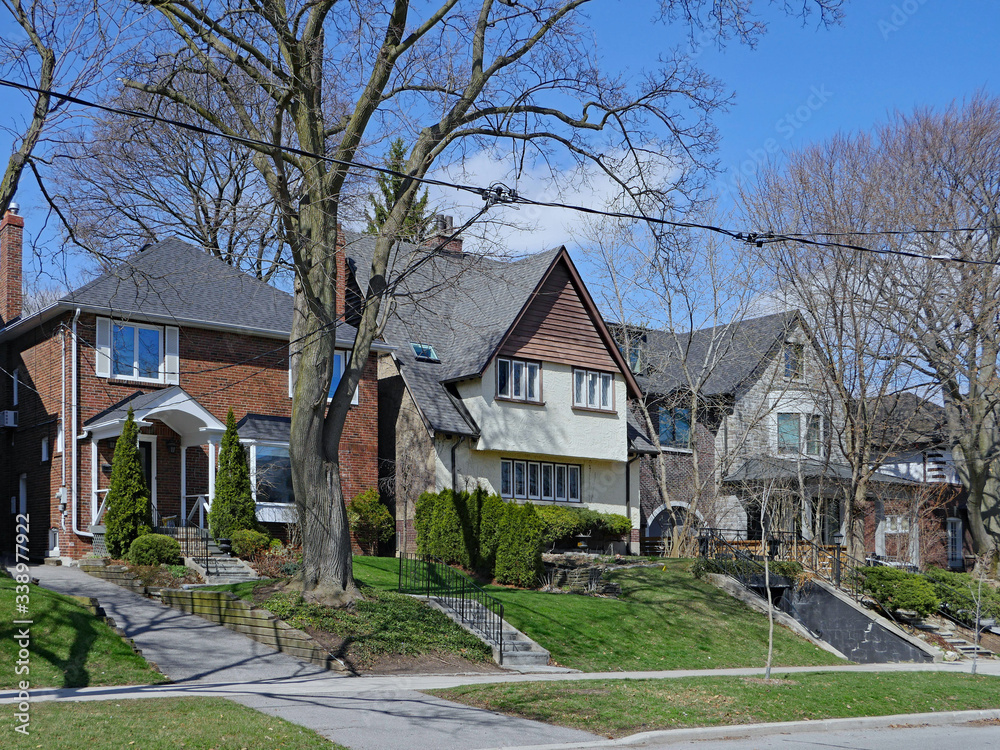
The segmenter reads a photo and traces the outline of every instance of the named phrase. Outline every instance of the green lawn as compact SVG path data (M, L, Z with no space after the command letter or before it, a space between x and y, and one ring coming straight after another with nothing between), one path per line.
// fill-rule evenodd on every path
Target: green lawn
M489 587L490 592L504 603L506 620L548 649L556 663L585 671L614 671L717 668L763 666L766 656L768 619L707 582L696 579L690 573L690 561L668 560L661 565L611 572L607 577L623 586L621 599L614 599ZM780 626L775 627L774 665L803 666L838 664L844 662Z
M146 750L245 750L252 748L291 750L346 750L308 729L220 698L158 698L154 699L78 702L36 702L31 705L29 735L25 736L13 731L13 719L4 722L4 748L44 748L48 750L118 750L134 748Z
M934 672L884 673L832 672L793 674L767 683L759 678L715 677L657 680L598 680L471 686L429 692L444 698L493 711L592 732L604 736L619 737L645 731L704 726L731 725L833 718L996 708L1000 706L1000 678Z
M73 687L156 683L166 681L165 677L154 670L139 656L109 627L93 615L75 599L29 584L27 619L33 620L30 629L30 674L15 674L19 648L13 637L21 626L13 625L15 609L16 582L3 575L0 579L0 612L5 613L0 625L0 658L5 666L0 671L0 688L15 688L20 680L28 679L33 687Z
M615 671L717 668L763 666L766 656L768 619L709 583L691 576L689 560L666 560L654 567L639 567L611 572L606 577L622 585L622 598L616 599L488 586L487 591L503 603L505 619L547 648L557 664L587 671ZM844 662L778 625L775 629L775 666L808 666L840 664ZM393 590L397 587L398 559L392 558L354 557L354 578L372 586Z

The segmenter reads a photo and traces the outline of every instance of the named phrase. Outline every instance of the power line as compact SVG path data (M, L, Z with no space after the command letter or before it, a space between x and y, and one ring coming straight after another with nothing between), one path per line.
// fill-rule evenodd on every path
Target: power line
M487 208L498 203L530 205L538 207L559 208L592 215L628 219L677 228L698 229L715 232L731 238L760 246L765 242L792 241L811 246L848 249L853 251L974 265L997 266L1000 262L968 259L944 255L926 255L914 252L873 248L846 243L809 240L809 236L867 236L867 232L802 234L769 232L765 233L739 231L702 223L677 221L626 212L610 211L569 204L530 199L499 183L495 183L487 188L416 176L388 168L349 160L339 159L293 147L225 133L153 114L106 105L54 91L0 78L0 85L53 97L76 104L120 115L148 120L176 127L207 136L216 137L264 149L270 152L279 151L321 160L330 163L357 169L368 170L425 184L459 190L480 195L487 203ZM942 233L952 231L984 231L993 227L960 229L890 230L876 234Z

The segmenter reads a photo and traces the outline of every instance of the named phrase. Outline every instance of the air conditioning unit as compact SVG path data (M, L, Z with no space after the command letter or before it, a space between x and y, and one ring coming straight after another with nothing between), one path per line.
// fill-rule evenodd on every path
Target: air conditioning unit
M7 410L5 411L0 411L0 427L18 427L18 412L15 410Z

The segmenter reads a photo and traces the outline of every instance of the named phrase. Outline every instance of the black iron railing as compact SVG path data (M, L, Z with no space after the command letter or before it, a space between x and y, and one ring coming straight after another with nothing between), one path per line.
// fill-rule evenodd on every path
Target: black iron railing
M177 540L181 547L181 553L183 557L191 557L198 564L207 571L209 554L209 530L193 526L158 526L153 529L154 533L166 535Z
M713 560L719 568L738 582L745 588L758 594L770 578L777 578L777 574L766 569L759 556L733 544L715 529L702 528L699 535L699 556Z
M400 559L398 589L400 593L426 596L452 612L471 630L491 644L496 645L499 656L499 664L503 663L503 604L488 594L465 575L439 560L414 554L401 554Z

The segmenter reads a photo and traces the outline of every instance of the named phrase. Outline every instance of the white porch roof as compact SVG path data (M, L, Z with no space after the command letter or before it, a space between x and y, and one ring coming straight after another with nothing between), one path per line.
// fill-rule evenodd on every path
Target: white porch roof
M87 421L83 426L95 441L120 435L131 406L136 423L141 426L149 426L152 419L160 420L178 434L185 445L199 445L222 436L226 426L202 406L179 385L144 394L137 392Z

